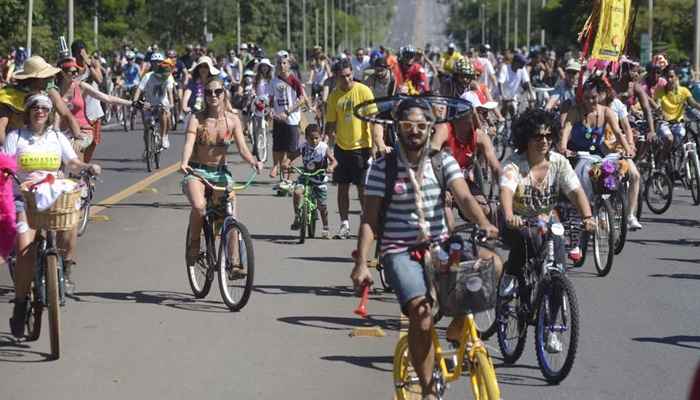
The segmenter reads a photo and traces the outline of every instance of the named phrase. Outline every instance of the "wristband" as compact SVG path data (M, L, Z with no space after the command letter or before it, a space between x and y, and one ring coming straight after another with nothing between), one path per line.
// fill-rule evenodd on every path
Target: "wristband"
M594 217L592 216L586 216L582 217L583 222L584 221L588 219L592 219Z

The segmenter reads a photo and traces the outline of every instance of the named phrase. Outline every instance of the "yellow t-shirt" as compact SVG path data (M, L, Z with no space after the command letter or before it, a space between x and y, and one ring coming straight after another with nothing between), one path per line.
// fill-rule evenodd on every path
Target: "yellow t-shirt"
M441 63L442 69L446 72L451 73L453 72L453 68L456 61L462 58L462 56L460 52L454 51L452 55L451 56L446 53L445 52L442 56Z
M655 93L655 98L661 107L663 114L665 120L671 122L682 121L687 100L692 96L691 92L685 87L681 86L677 86L676 91L668 92L666 88L658 88Z
M348 91L342 91L338 86L333 90L329 96L327 104L326 115L326 122L336 124L336 145L343 150L347 151L368 148L372 148L372 139L369 124L355 117L353 111L356 106L366 101L374 99L373 93L370 88L358 82L354 82L352 88Z

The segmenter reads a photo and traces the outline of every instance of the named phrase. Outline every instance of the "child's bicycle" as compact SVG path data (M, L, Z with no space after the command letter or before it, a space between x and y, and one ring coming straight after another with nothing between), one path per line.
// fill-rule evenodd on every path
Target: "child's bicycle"
M304 187L303 198L296 211L296 216L299 223L299 244L304 244L306 237L314 238L316 234L316 227L319 216L317 201L313 195L313 189L311 185L311 178L320 175L326 171L321 169L311 172L292 166L291 169L301 177L304 183Z
M437 289L437 297L442 300L436 303L445 308L442 312L462 310L468 311L457 350L445 350L440 343L435 326L431 328L432 343L435 349L435 363L432 379L436 382L437 398L443 399L448 383L459 380L464 369L469 371L471 389L475 399L484 400L500 400L500 391L492 361L484 344L480 339L473 313L495 305L497 285L493 263L484 265L484 260L459 264L459 271L451 267L449 272L435 272L431 261L428 256L430 244L425 244L416 249L423 254L421 262L427 287ZM404 335L398 342L395 349L393 363L393 375L396 399L405 400L422 395L418 377L410 361L408 335ZM454 233L465 233L472 229L471 240L474 246L474 252L476 256L476 244L486 241L486 233L469 225L463 225L455 228ZM456 362L452 368L448 368L448 360L456 360L464 360L464 362ZM429 289L425 297L433 298ZM467 308L465 303L471 303Z

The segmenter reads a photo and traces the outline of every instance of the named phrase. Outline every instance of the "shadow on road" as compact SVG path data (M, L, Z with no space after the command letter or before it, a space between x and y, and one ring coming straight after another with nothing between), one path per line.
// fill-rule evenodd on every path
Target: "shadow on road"
M356 366L372 369L383 372L393 372L393 356L350 356L338 355L336 356L325 356L320 358L323 360L337 362L342 362Z
M644 245L648 244L669 245L685 246L700 247L700 240L678 239L672 240L674 239L627 239L628 242L631 242Z
M661 277L666 278L681 279L700 280L700 274L674 273L676 274L653 274L648 276L651 277Z
M253 240L263 240L278 244L298 244L298 235L290 235L268 234L251 234Z
M700 264L700 258L694 259L671 258L670 258L657 258L658 260L673 261L678 262L689 263Z
M33 363L51 361L51 354L28 350L32 347L25 341L17 340L7 332L0 332L0 362L21 363Z
M700 227L700 221L697 220L683 219L663 218L649 217L644 217L643 220L645 222L666 224L670 224L679 225L685 227Z
M98 162L115 162L119 163L130 162L137 162L141 163L144 161L140 158L109 158L102 157L98 158L94 158L93 161Z
M100 301L92 301L88 298L96 298L115 301L131 302L139 304L148 304L161 305L177 309L192 311L207 312L230 312L226 306L219 302L206 300L196 299L192 295L185 293L165 291L135 291L131 292L78 292L67 297L79 302L98 303L103 303Z
M109 171L127 173L141 173L145 172L145 168L141 166L142 167L102 167L103 172L104 171Z
M400 325L399 321L396 317L392 318L377 318L369 314L367 318L347 317L319 316L294 316L278 318L278 321L294 325L334 331L349 331L357 327L370 327L377 326L383 329L393 331L397 331Z
M647 343L653 343L666 344L696 350L700 350L700 336L676 335L677 336L657 337L643 337L633 338L631 339L638 342Z
M280 285L254 285L252 291L267 295L303 294L312 294L318 296L328 296L350 298L358 298L354 289L348 286L302 286ZM370 306L372 302L393 303L397 303L395 296L382 296L383 291L379 293L374 292L370 299Z
M319 257L310 256L306 257L289 257L286 259L291 259L309 261L321 262L334 263L344 263L348 264L353 262L353 259L349 257L335 257L331 256L325 257Z
M192 207L188 203L178 202L151 202L149 203L122 203L105 205L105 207L110 208L158 208L178 210L188 210ZM100 206L99 202L96 206Z

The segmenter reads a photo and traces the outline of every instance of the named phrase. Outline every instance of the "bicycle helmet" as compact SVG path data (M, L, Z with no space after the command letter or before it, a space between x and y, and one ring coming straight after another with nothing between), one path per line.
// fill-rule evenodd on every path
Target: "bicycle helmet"
M406 61L411 60L416 57L417 52L415 48L411 45L407 45L407 46L401 48L399 52L399 60L402 61Z
M161 62L165 60L165 58L163 54L161 53L153 53L151 56L150 61L155 63L156 62Z
M177 55L176 51L171 49L167 51L167 58L176 58L177 56Z
M135 57L136 56L134 52L132 51L127 51L125 54L125 58L128 60L133 60Z
M453 75L462 75L473 78L477 74L473 65L468 59L464 58L460 58L454 63L453 70Z
M145 60L145 56L144 54L139 52L140 53L137 53L135 57L137 61L138 60L142 60L141 61Z

